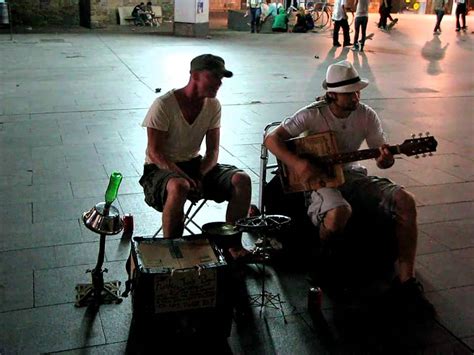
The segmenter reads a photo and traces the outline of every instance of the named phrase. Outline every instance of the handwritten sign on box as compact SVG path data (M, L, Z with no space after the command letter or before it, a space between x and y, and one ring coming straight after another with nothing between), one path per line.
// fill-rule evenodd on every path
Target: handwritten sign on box
M192 309L209 308L215 307L216 303L217 277L217 272L215 268L210 268L201 270L193 269L183 270L169 274L161 274L155 275L154 292L155 290L155 313L161 313L181 311Z

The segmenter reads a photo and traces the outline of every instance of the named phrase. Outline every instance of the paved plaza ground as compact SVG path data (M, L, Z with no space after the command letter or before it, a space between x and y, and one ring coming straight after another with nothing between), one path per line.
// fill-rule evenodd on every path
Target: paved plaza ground
M270 269L269 286L283 298L287 325L278 311L266 308L262 317L256 308L253 320L245 325L233 324L231 335L219 352L242 354L397 353L472 354L474 347L474 161L473 126L474 112L473 35L470 29L456 34L453 15L444 17L441 36L433 36L434 16L400 15L400 21L389 34L376 29L376 15L370 17L368 31L376 34L361 54L345 48L332 48L330 32L299 34L255 34L213 29L210 38L198 39L129 31L94 30L17 34L11 42L7 33L0 36L0 354L69 353L114 354L139 352L130 344L132 311L130 297L119 305L103 305L96 314L85 308L74 308L76 283L91 282L86 270L95 266L98 250L98 236L82 226L81 214L102 200L109 174L116 169L125 175L116 204L121 213L133 213L136 235L151 235L160 225L160 215L145 204L138 180L142 171L147 134L140 125L149 106L158 94L187 84L190 59L205 52L222 56L235 77L224 81L218 96L222 104L221 162L237 165L250 174L253 184L252 202L258 202L260 144L265 124L287 117L322 93L321 83L329 64L347 58L371 84L362 93L362 99L378 112L391 142L397 144L414 134L429 132L438 140L438 150L432 157L420 158L398 156L394 168L380 172L371 160L364 163L372 172L392 178L416 194L420 235L417 260L417 275L424 285L427 296L438 311L438 320L427 325L407 324L382 332L373 324L352 338L338 326L338 309L327 296L322 304L327 325L324 331L307 313L305 273ZM106 239L106 280L126 280L125 264L130 244L119 235ZM209 204L197 220L201 223L224 220L225 205ZM157 348L149 353L159 353L160 335L155 333ZM474 30L474 17L468 16L468 23ZM257 287L249 276L248 287ZM333 341L327 342L328 329Z

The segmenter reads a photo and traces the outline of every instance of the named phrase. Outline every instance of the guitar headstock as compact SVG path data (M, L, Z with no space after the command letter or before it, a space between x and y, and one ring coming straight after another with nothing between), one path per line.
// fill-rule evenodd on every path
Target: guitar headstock
M412 139L407 139L399 146L400 152L408 156L416 155L418 159L418 154L422 154L422 156L426 156L426 152L427 153L435 152L438 144L434 137L429 135L428 131L424 137L420 132L417 139L415 135L412 135Z

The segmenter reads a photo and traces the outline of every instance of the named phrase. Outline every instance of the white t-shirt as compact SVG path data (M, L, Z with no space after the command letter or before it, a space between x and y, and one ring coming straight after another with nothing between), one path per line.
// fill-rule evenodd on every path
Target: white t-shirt
M357 9L356 7L356 12L355 16L358 17L368 16L369 12L368 11L369 4L369 0L358 0Z
M155 100L149 110L142 124L143 127L151 128L166 132L166 141L164 147L164 153L167 158L173 162L178 162L187 161L199 155L200 147L205 136L208 131L220 127L221 109L219 101L214 98L206 98L201 111L194 122L190 124L186 121L181 111L173 89ZM152 163L147 149L145 163Z
M341 20L343 19L343 15L342 6L347 4L347 1L345 0L336 0L334 3L333 9L332 20L337 21Z
M292 137L296 137L300 135L304 132L311 134L329 131L334 131L339 153L358 151L365 139L369 148L377 148L386 142L386 138L382 128L380 120L374 110L361 102L356 109L347 118L341 119L334 116L325 102L315 102L297 111L292 117L283 121L281 125ZM344 169L348 169L359 165L356 162L344 164Z

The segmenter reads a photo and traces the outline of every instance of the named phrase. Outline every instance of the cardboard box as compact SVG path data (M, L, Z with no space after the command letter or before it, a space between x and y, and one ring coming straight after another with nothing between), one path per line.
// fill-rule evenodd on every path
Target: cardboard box
M177 312L195 309L210 308L216 308L219 282L219 273L227 265L223 257L214 250L207 239L185 240L181 239L167 240L159 238L149 238L135 237L132 241L132 273L134 280L134 297L146 304L144 307L156 314L160 313Z

